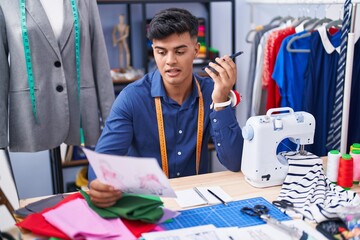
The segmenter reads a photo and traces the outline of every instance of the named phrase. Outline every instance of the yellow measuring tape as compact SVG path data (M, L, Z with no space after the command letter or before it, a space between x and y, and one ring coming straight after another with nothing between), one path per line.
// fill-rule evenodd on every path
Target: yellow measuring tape
M169 177L168 163L166 145L166 141L165 137L163 117L160 97L156 97L155 100L156 112L159 136L162 165L162 169L166 176ZM200 86L196 78L195 80L198 91L199 98L198 107L197 139L196 152L196 174L200 173L199 172L200 161L202 141L203 136L204 116L204 105L203 98Z

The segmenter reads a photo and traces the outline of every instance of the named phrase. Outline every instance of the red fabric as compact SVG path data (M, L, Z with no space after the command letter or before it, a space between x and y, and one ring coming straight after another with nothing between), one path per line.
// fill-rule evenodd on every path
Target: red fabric
M41 236L50 237L54 237L62 239L71 239L67 235L46 221L42 214L48 211L56 208L67 202L68 202L77 198L83 198L79 191L65 198L59 203L53 207L46 209L39 213L35 213L28 216L21 222L16 224L16 226L23 228L30 231L35 234ZM152 231L156 226L155 224L145 223L145 222L129 220L125 219L121 219L127 228L132 232L135 237L140 237L142 233Z
M272 78L272 74L275 66L276 58L282 42L284 38L295 33L295 27L288 27L283 29L273 31L270 35L267 41L264 51L264 66L262 78L262 84L263 88L267 88L267 97L266 110L271 108L275 108L280 107L281 95L278 87L276 83Z
M77 198L83 198L83 197L79 192L70 195L65 198L60 202L54 206L50 208L48 208L43 211L39 213L35 213L28 216L21 222L16 224L19 227L23 228L32 232L37 235L49 237L55 237L63 239L70 239L67 235L46 221L42 214L46 212L56 208L67 202L68 202Z
M131 231L134 236L138 238L141 237L141 234L147 232L154 230L157 225L155 224L142 222L142 221L133 220L121 219L127 228Z

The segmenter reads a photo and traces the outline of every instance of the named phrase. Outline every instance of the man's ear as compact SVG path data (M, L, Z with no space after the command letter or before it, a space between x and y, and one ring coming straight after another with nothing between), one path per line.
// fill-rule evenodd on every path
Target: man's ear
M198 41L195 46L195 59L197 57L200 49L200 44Z

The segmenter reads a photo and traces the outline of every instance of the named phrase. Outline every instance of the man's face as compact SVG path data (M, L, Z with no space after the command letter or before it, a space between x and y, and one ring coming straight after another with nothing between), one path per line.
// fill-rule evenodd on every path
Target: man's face
M181 86L185 82L192 81L193 60L197 56L200 46L196 39L190 37L190 33L184 33L179 35L177 34L173 34L166 38L161 40L153 39L153 46L155 60L158 68L162 76L165 85Z

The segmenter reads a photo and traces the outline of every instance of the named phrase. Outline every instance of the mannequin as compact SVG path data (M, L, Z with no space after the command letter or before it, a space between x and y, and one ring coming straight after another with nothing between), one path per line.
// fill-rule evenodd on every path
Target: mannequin
M26 19L25 24L28 32L29 48L31 52L31 59L33 78L33 87L30 83L23 38L21 34L21 6L18 1L0 0L0 86L0 148L8 148L14 152L33 152L56 148L62 143L73 145L81 145L79 128L83 130L85 145L95 145L101 131L101 126L107 117L114 99L114 91L110 75L110 69L99 15L96 0L60 0L54 1L50 4L43 0L26 0L24 9ZM61 4L63 11L63 22L52 15L61 12L58 7L51 7L51 4ZM75 17L72 8L72 4L76 5L80 29L74 27ZM77 42L78 39L78 48L74 47ZM78 38L74 36L78 33Z
M127 40L129 33L129 27L125 22L125 16L120 14L119 18L119 22L118 24L114 26L112 33L113 44L114 48L117 44L118 45L119 51L119 71L122 72L122 73L131 68L130 65L130 55ZM126 64L124 67L124 53L125 55L126 60Z

